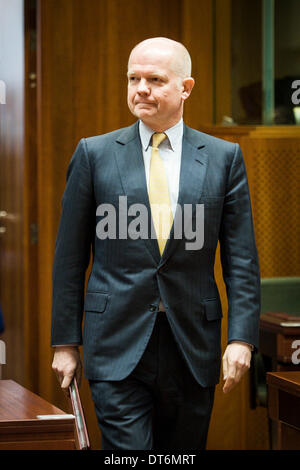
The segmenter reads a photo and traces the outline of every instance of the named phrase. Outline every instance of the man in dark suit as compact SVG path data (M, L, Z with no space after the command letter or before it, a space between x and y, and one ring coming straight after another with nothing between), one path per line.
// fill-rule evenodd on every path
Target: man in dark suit
M220 244L223 275L228 295L228 344L223 356L224 392L231 391L249 367L252 349L257 347L260 298L259 270L246 172L239 146L191 129L182 120L184 102L189 96L194 85L189 54L183 45L166 38L151 38L137 45L130 54L128 66L128 106L139 121L129 127L80 141L69 166L61 219L57 239L53 273L53 299L52 344L56 349L52 366L65 391L75 373L80 378L81 369L78 345L83 343L84 372L89 380L98 420L102 431L103 449L205 449L215 387L219 380L221 357L220 343L222 310L214 273L215 254L218 240ZM89 263L91 247L93 254L92 270L84 297L85 272ZM81 329L83 311L85 311L83 339Z

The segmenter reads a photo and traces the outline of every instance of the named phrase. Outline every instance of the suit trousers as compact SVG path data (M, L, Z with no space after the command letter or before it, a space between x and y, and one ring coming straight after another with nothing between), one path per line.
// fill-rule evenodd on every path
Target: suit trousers
M100 429L102 433L102 450L180 450L184 449L197 450L205 449L215 390L215 386L203 388L193 376L175 340L165 313L159 311L157 317L153 331L143 355L135 368L125 379L118 381L90 381L90 386Z

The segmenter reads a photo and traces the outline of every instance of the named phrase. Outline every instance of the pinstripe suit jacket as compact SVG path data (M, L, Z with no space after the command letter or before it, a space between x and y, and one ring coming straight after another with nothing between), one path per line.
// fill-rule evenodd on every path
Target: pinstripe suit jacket
M185 204L192 204L194 220L196 204L204 204L204 243L201 249L187 250L184 232L182 239L174 237L174 225L162 257L159 252L157 240L150 237L134 239L119 236L119 196L127 196L128 207L135 203L143 204L148 210L148 224L152 224L138 124L106 134L80 140L68 168L66 188L62 199L62 213L57 237L53 271L52 345L76 343L83 344L84 370L87 378L97 380L119 380L125 378L136 366L145 349L153 328L160 297L164 303L168 319L175 338L190 369L197 381L204 386L211 386L219 382L221 355L221 329L222 311L218 289L214 277L214 266L217 243L220 242L222 269L228 297L228 341L237 340L245 341L257 347L260 304L260 288L259 269L246 172L240 146L194 130L184 125L178 204L183 209ZM116 210L116 237L100 239L95 229L101 218L95 211L103 203L110 203ZM85 275L92 251L93 261L86 291L84 293ZM134 217L128 216L128 224Z

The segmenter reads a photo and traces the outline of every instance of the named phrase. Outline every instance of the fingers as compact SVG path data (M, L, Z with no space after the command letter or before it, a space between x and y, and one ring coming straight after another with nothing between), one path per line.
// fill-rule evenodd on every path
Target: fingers
M238 382L237 377L237 373L236 366L234 362L230 362L230 359L226 356L224 361L225 365L226 374L224 374L224 377L225 383L223 387L223 391L224 393L228 393ZM224 371L224 367L223 365L223 369Z
M227 378L223 387L223 393L225 393L225 394L229 392L234 388L235 384L235 382L233 378Z
M71 348L58 348L55 352L53 360L52 367L57 377L63 391L69 397L69 387L75 374L78 381L80 384L81 376L81 366L80 355L78 349L69 347Z
M226 378L225 383L223 387L223 392L226 393L230 392L239 382L242 377L246 371L247 369L241 370L243 369L238 369L237 367L233 367Z
M71 370L67 369L62 369L58 368L56 368L55 364L53 368L61 387L63 392L69 397L69 393L68 389L72 381L73 377L75 373L75 369L72 368Z
M74 374L69 374L71 375L65 375L61 383L61 387L64 393L68 396L69 396L69 387L72 381Z
M226 393L230 392L239 382L244 374L249 369L250 365L251 353L248 347L243 345L233 343L228 345L224 354L223 359L223 370L224 378L225 382L223 388L223 392Z

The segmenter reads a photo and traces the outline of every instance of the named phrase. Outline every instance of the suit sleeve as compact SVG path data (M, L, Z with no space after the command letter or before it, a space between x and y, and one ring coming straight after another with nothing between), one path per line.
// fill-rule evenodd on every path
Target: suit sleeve
M251 205L246 170L240 146L235 143L235 150L228 176L219 240L224 281L226 286L228 302L228 342L236 340L243 341L253 345L258 348L260 306L260 279L259 264L253 225Z
M53 269L52 319L51 332L51 345L57 345L78 344L82 344L82 334L81 329L83 312L85 277L86 270L89 264L91 249L95 228L95 206L91 170L87 152L85 140L83 138L79 143L68 167L66 187L62 200L62 210L56 242Z

